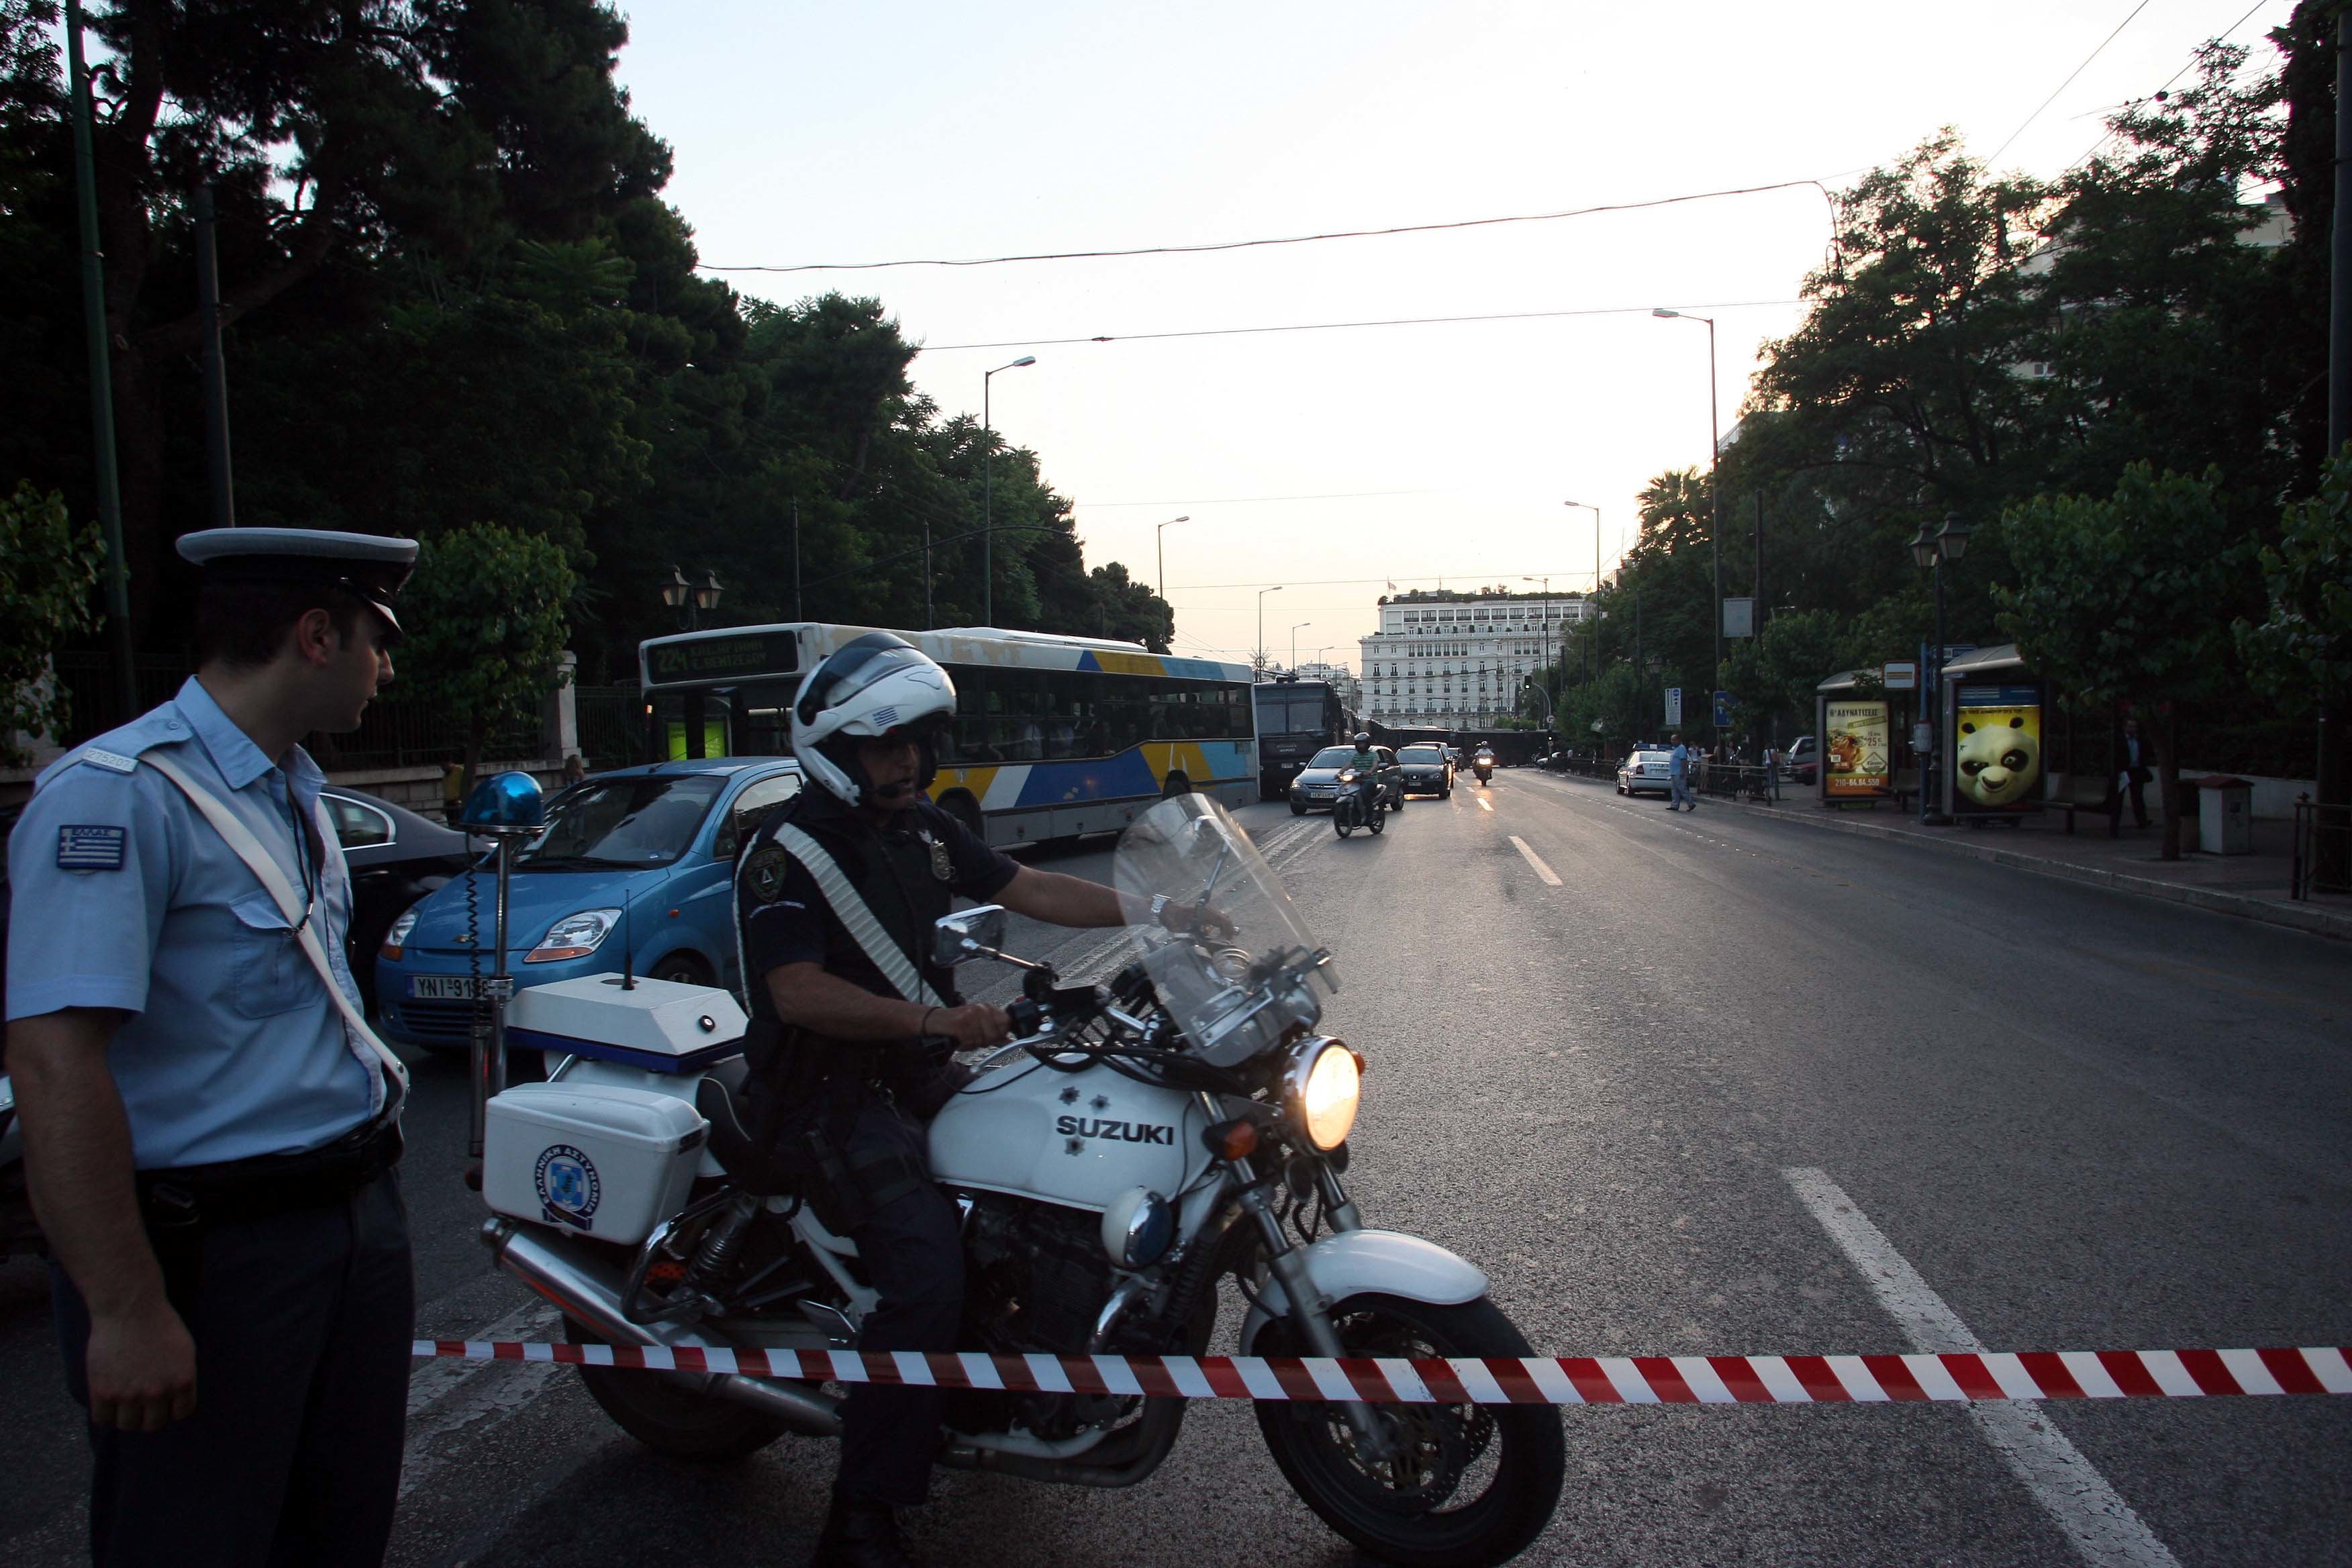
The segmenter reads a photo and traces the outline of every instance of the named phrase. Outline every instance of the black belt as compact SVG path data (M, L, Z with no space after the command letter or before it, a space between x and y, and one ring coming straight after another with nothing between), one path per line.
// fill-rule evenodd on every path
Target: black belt
M376 1119L317 1149L204 1165L135 1172L141 1209L152 1235L159 1243L175 1237L190 1239L212 1226L331 1206L379 1178L398 1162L404 1146L396 1117Z

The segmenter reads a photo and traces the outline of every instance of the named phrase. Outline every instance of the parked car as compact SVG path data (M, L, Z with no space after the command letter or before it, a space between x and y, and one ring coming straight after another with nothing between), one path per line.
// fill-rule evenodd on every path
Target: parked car
M415 903L461 873L483 851L462 833L373 795L345 786L330 784L321 793L350 869L352 886L352 914L346 938L346 957L367 1006L375 1005L374 955L394 921Z
M1820 754L1815 736L1804 735L1792 742L1782 759L1783 777L1799 784L1811 784L1816 781Z
M1652 792L1671 798L1671 753L1666 751L1645 751L1631 752L1617 771L1617 793L1631 797Z
M518 988L628 968L641 975L741 989L732 919L733 864L740 843L803 786L798 764L789 760L722 758L648 764L595 775L549 801L547 830L518 856L509 884L507 962ZM465 1048L471 1039L471 973L491 972L493 879L487 866L475 873L474 906L469 910L466 878L457 879L403 914L386 933L374 963L383 1033L397 1040L432 1047Z
M1330 809L1340 789L1338 773L1350 763L1356 752L1351 745L1335 745L1319 750L1289 784L1289 801L1292 816L1303 816L1310 809ZM1403 800L1402 775L1395 752L1384 745L1371 748L1380 761L1383 801L1392 809L1401 809Z
M1404 794L1433 795L1443 798L1449 798L1454 784L1454 768L1444 753L1444 748L1433 742L1404 745L1397 753L1401 774L1401 791Z

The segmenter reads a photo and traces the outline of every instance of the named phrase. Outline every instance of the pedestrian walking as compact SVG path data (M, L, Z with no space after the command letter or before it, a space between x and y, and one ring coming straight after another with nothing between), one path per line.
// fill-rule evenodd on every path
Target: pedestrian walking
M1764 752L1764 763L1766 791L1770 803L1777 804L1780 802L1780 770L1782 754L1777 746L1768 746Z
M2126 797L2127 793L2137 827L2145 830L2150 824L2144 790L2153 775L2148 763L2149 755L2136 716L2125 719L2114 750L2117 770L2110 784L2106 804L2111 837L2118 837Z
M1670 798L1667 806L1669 810L1680 809L1696 810L1696 803L1689 787L1688 773L1692 760L1692 755L1680 732L1675 731L1671 737L1673 743L1669 763Z
M198 670L170 701L68 754L44 773L11 840L7 1048L32 1201L51 1248L54 1311L68 1390L88 1411L94 1459L89 1539L96 1563L379 1564L390 1533L403 1450L414 1311L409 1237L396 1174L405 1069L365 1025L344 953L352 883L301 736L352 731L392 668L395 592L418 554L413 541L337 532L244 527L184 536L179 553L203 569L195 612Z

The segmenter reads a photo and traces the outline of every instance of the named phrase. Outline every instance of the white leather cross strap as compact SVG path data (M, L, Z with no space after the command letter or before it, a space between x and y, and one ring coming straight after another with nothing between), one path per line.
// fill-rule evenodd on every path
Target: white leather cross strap
M152 767L176 785L263 885L289 923L341 1016L350 1045L363 1062L371 1050L383 1068L383 1077L372 1084L371 1109L380 1113L384 1108L384 1096L395 1086L398 1097L404 1100L408 1086L407 1069L395 1054L380 1039L342 990L314 925L304 918L306 911L283 870L242 820L168 757L143 753L138 760ZM331 825L321 808L316 820L324 843L334 843Z
M786 823L776 829L775 841L811 872L833 912L901 998L930 1008L947 1005L924 980L915 963L891 941L877 919L832 857L816 840L801 829Z

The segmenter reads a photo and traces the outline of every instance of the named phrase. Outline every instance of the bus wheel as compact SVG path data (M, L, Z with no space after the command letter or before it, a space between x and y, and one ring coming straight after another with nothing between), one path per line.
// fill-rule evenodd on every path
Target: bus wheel
M1171 773L1163 784L1162 799L1194 793L1187 776L1181 773Z
M940 803L941 808L973 835L985 842L984 824L977 804L968 793L955 792L943 796Z

